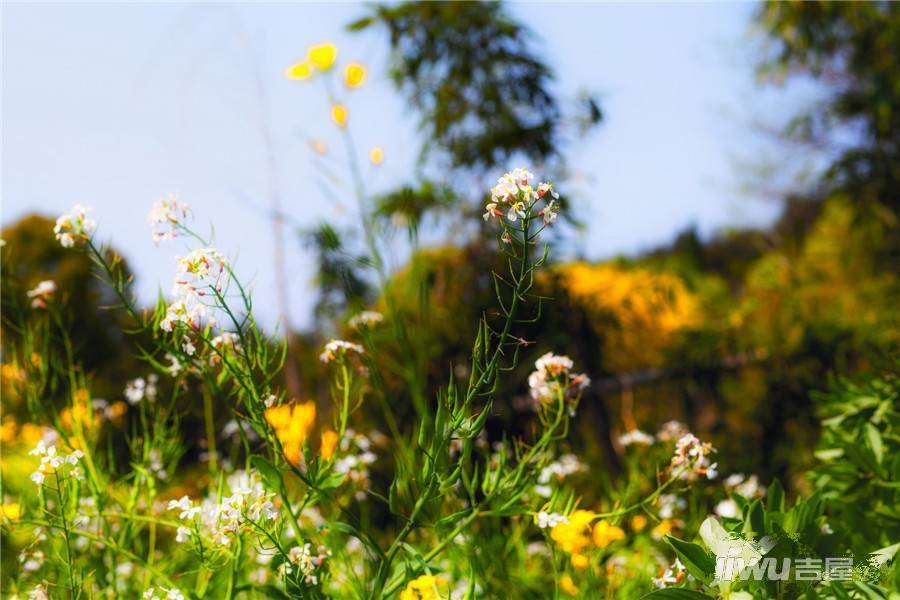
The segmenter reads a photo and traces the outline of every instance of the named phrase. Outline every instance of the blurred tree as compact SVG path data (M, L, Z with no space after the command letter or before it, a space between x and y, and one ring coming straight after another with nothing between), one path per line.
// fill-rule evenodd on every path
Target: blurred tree
M762 72L781 80L788 76L812 76L827 85L833 92L823 104L795 119L790 128L791 133L819 143L829 140L837 125L852 128L856 141L846 148L831 140L839 154L829 170L829 182L838 188L855 192L857 201L877 201L896 209L900 204L900 53L900 4L886 1L868 2L772 2L763 4L758 19L774 43L774 52L762 65Z
M96 395L104 397L118 397L127 378L141 372L135 357L136 348L123 332L134 325L123 320L122 316L114 311L98 310L99 307L116 305L117 301L111 289L92 274L93 264L85 254L65 249L55 240L53 232L54 221L43 216L31 215L2 230L2 239L7 243L3 249L2 272L2 303L4 343L14 340L16 335L15 323L38 317L26 300L26 292L42 280L53 280L58 288L56 299L70 318L70 336L75 344L75 360L82 365L85 372L94 374Z
M361 273L361 268L368 264L366 257L353 255L347 248L340 233L330 224L324 223L313 230L300 233L301 237L306 240L315 252L318 265L317 274L317 282L320 293L315 309L316 315L322 317L336 318L351 310L359 310L368 302L372 301L370 284Z
M450 168L491 169L498 166L506 167L510 157L524 156L534 165L559 157L563 119L559 101L551 91L552 70L532 48L536 41L534 34L507 14L503 4L490 2L406 2L395 5L375 4L371 14L351 24L350 30L361 30L377 24L387 28L394 53L390 73L398 88L405 92L411 104L421 112L421 125L426 141L423 156L434 150L442 151ZM584 96L579 107L584 114L578 121L582 128L600 122L602 114L596 100Z

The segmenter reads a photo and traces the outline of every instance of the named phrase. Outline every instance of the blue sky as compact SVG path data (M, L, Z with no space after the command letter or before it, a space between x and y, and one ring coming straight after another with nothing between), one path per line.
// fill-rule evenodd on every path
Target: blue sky
M360 3L199 5L148 4L6 4L3 8L3 101L2 224L7 225L33 210L55 217L77 202L94 207L101 235L122 251L138 275L137 291L145 301L170 284L180 246L153 246L146 223L147 210L156 198L175 191L192 206L198 223L214 223L218 248L237 259L238 270L253 278L262 322L273 324L271 237L266 210L269 185L277 189L291 218L302 224L349 219L353 205L332 201L317 188L310 139L320 139L336 151L339 141L321 87L284 79L283 68L304 55L307 46L329 39L340 47L340 60L360 60L370 68L368 84L347 97L354 134L362 151L377 143L385 149L385 165L367 172L372 189L387 189L409 178L420 146L414 116L386 79L387 43L381 33L348 34L343 26L365 12ZM573 205L591 226L575 241L576 252L591 258L633 253L670 240L677 231L694 222L705 235L722 228L766 224L778 213L778 203L746 190L747 164L771 147L756 126L758 122L779 123L809 98L802 91L761 89L752 71L761 40L751 30L753 4L602 4L520 3L508 8L536 33L536 42L556 72L559 95L573 99L582 88L599 94L607 121L591 136L569 148ZM293 238L288 240L293 326L309 327L314 296L312 257ZM262 130L270 129L275 169L268 168Z

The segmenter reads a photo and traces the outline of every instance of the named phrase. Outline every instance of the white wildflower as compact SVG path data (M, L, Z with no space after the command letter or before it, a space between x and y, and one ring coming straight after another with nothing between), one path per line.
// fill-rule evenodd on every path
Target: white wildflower
M538 527L542 529L551 528L551 529L562 523L567 523L568 519L566 516L555 513L549 513L545 511L540 511L536 516L535 522L537 523Z
M374 311L362 311L351 318L347 323L352 327L358 329L362 327L371 327L382 322L384 318L381 313Z
M182 543L190 539L191 533L191 529L183 526L179 526L176 531L176 542Z
M43 584L37 584L28 594L29 600L49 600L50 597L47 590Z
M87 213L92 210L76 203L69 214L64 214L58 218L54 227L54 231L56 238L62 246L68 248L73 247L76 243L89 240L94 231L96 226L95 222L87 217Z
M719 516L725 518L738 518L741 514L740 508L734 500L729 498L730 499L723 500L716 504L713 511Z
M47 302L51 300L57 290L57 286L53 280L42 280L31 290L27 292L27 296L31 301L31 307L41 309L46 308Z
M634 444L641 445L652 445L654 442L654 437L640 430L636 429L619 436L619 443L626 447Z
M657 434L657 439L664 442L669 441L676 441L685 435L689 432L686 426L682 423L676 420L670 420L662 425Z
M315 570L325 562L327 555L321 546L318 550L318 554L313 554L310 543L307 543L302 546L295 546L290 549L288 553L288 561L292 568L296 568L303 577L305 582L312 585L318 585L318 577Z
M319 357L322 362L328 363L343 357L350 351L360 354L364 353L364 348L360 345L341 340L330 340L325 346L323 351Z
M529 375L529 386L531 395L534 400L546 403L553 402L559 395L569 393L577 394L589 384L590 380L586 375L570 373L574 363L569 357L557 355L549 352L540 357L535 363L536 370Z
M176 194L170 194L154 203L148 216L148 220L151 226L153 242L157 244L161 241L177 237L179 231L178 227L184 222L190 211L189 207L186 203L180 202Z
M692 434L688 433L678 440L674 456L671 461L670 468L681 479L693 480L703 476L713 480L717 475L717 463L710 463L709 456L716 451L711 444L702 442Z
M674 562L665 569L659 578L654 578L653 582L658 588L662 588L672 586L682 582L686 576L686 568L677 557Z
M724 480L724 487L730 492L734 492L745 498L750 499L760 498L766 495L766 489L760 485L759 478L755 475L746 476L742 473L734 473Z

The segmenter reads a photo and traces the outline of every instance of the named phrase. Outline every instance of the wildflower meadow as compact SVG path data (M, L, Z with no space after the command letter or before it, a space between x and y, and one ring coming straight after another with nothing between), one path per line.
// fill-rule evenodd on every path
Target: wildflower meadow
M520 111L490 125L508 102L545 106L540 58L515 54L522 37L498 4L401 4L376 8L355 30L387 24L394 46L393 77L410 87L434 134L443 157L441 182L380 195L368 186L391 159L382 145L362 146L352 103L374 77L365 61L344 59L337 43L316 43L281 75L305 93L323 93L329 108L315 122L334 135L341 160L334 168L355 208L303 233L318 262L316 330L305 334L270 325L259 315L289 306L288 285L273 291L254 282L259 268L240 254L254 239L222 236L215 224L223 215L203 212L186 194L162 192L156 202L134 203L133 223L168 259L155 304L139 300L131 266L118 250L120 224L86 201L50 218L34 216L4 230L2 252L2 597L7 598L191 600L348 598L418 600L486 598L808 599L898 599L900 589L900 372L897 360L896 173L865 171L868 188L834 187L776 235L703 242L679 238L675 249L632 260L592 262L568 252L568 236L603 219L574 191L575 185L544 144L549 125L519 127L514 144L502 130ZM513 50L483 49L506 75L495 83L491 66L459 84L452 57L428 45L447 29L460 49L468 32L487 32ZM463 107L473 88L492 108L479 138L441 100ZM786 45L819 24L799 7ZM781 4L765 5L759 18L779 32ZM432 233L452 228L465 243L437 244ZM333 152L318 141L311 153L323 161ZM897 105L878 113L896 127ZM276 232L290 207L272 212ZM854 12L843 25L862 27ZM434 83L439 72L453 89Z

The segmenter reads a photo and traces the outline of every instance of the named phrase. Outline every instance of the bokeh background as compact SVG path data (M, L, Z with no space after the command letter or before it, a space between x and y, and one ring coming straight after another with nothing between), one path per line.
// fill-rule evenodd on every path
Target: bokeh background
M296 397L323 398L328 390L315 357L324 338L343 332L346 318L361 309L382 307L387 293L417 332L422 374L435 386L447 378L447 364L464 362L478 315L492 304L493 238L479 218L488 188L506 169L523 164L554 182L563 197L566 219L553 229L553 267L539 285L555 301L520 336L538 340L524 358L551 350L569 354L592 379L571 444L612 478L621 466L621 433L677 419L712 438L731 467L794 483L809 463L818 430L814 397L832 375L873 371L895 360L900 328L898 281L898 10L893 3L528 4L157 4L5 4L3 11L3 174L4 303L46 277L58 281L77 320L80 358L91 373L95 396L117 398L140 366L132 341L116 332L116 314L96 309L107 293L90 275L87 260L57 248L51 220L79 202L93 207L101 238L123 256L135 278L134 292L145 306L168 292L178 248L152 243L145 217L152 201L173 191L192 206L196 220L253 286L257 316L273 335L291 337L284 383ZM526 361L501 390L491 435L527 431ZM313 44L335 43L339 66L305 81L286 76ZM363 253L360 205L381 231L388 279L382 290ZM416 398L398 381L392 382L400 415L413 420ZM341 69L353 60L366 67L364 85L346 90ZM342 128L329 116L332 103L345 104L350 118ZM203 455L199 438L186 460Z

